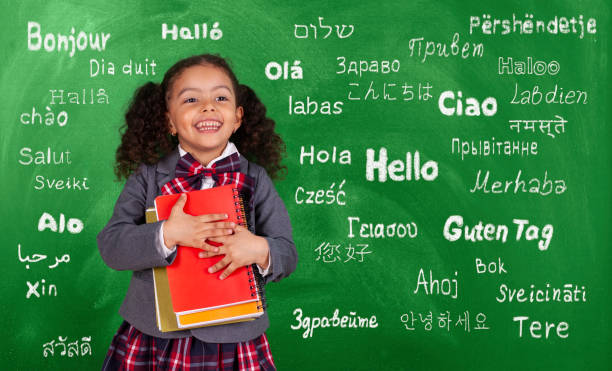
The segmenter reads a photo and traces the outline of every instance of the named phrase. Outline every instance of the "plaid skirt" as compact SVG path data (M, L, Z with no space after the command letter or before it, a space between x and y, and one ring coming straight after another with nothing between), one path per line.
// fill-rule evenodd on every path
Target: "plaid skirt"
M207 343L192 337L169 339L158 338L144 334L124 320L113 339L101 370L123 370L127 371L156 370L236 370L262 371L276 370L265 333L257 338L245 342L233 343Z

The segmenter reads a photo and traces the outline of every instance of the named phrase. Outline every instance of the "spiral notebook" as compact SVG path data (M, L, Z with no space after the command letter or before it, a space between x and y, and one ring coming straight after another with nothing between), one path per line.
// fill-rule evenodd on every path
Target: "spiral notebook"
M255 319L263 314L263 298L261 292L261 282L252 266L241 267L224 280L218 278L221 272L210 273L206 270L224 257L199 258L198 254L201 250L191 247L179 246L173 264L165 268L154 269L158 326L163 331L161 311L168 301L163 294L169 291L172 311L176 318L176 330ZM204 190L188 192L184 212L193 215L216 213L225 213L230 217L225 220L245 225L246 217L239 192L232 184ZM180 194L158 196L155 202L156 220L163 220L167 219ZM172 331L171 326L165 326L167 331Z

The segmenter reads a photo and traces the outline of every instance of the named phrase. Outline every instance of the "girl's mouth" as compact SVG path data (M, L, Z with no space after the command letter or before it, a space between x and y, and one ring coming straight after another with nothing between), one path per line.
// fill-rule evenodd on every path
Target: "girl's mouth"
M218 121L210 120L205 120L196 123L195 128L200 132L206 133L211 132L215 132L219 130L222 125L222 123Z

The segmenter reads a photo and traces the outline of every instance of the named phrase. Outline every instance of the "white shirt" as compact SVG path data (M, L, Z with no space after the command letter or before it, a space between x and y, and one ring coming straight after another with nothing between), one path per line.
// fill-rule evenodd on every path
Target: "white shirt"
M165 221L161 223L158 235L158 241L157 248L161 255L166 258L172 254L176 249L177 245L174 245L171 250L166 247L164 242L163 227ZM232 154L237 153L239 157L240 155L235 145L229 141L221 155L213 159L208 165L204 166L206 168L210 168L215 162ZM203 180L201 189L206 189L214 187L214 180L210 177L204 177ZM265 276L269 274L271 260L268 251L268 266L264 269L257 265L259 271L262 276ZM178 147L180 156L182 157L187 153L179 144Z

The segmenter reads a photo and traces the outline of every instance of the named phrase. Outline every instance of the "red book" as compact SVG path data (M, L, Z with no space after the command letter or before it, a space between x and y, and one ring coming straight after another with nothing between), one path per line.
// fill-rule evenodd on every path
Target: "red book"
M251 266L247 266L236 269L231 275L223 280L218 279L223 270L210 274L207 269L212 266L224 257L224 255L207 258L199 258L198 253L203 250L193 247L177 246L177 255L172 265L166 267L173 309L177 315L199 312L237 304L260 300ZM230 216L225 220L246 226L244 209L236 187L232 185L226 185L208 189L186 192L187 198L184 208L185 213L196 216L206 214L226 214ZM181 194L174 194L156 197L155 203L158 220L167 220L172 208Z

